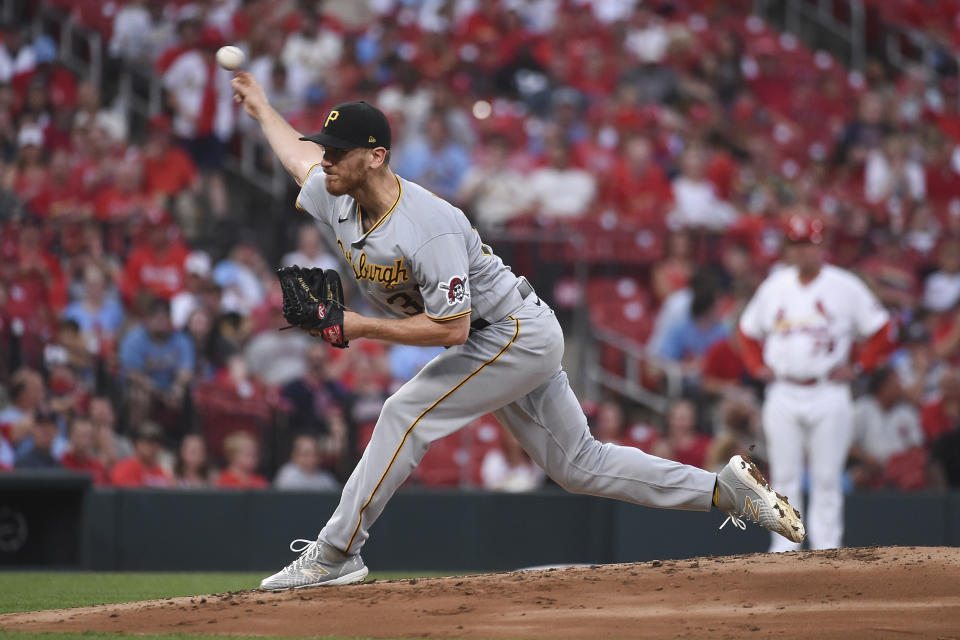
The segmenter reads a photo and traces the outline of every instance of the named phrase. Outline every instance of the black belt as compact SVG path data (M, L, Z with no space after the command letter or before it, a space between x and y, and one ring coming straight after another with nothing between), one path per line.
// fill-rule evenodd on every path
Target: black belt
M517 286L517 290L523 300L524 300L535 292L531 284L524 278L520 278ZM471 332L481 330L489 326L492 323L482 318L476 318L471 323ZM537 303L539 305L539 299Z

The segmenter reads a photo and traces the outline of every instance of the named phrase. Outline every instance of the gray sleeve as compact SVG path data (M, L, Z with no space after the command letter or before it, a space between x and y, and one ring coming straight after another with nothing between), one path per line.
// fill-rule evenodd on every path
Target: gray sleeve
M419 285L426 315L434 320L447 321L469 314L471 310L468 253L461 233L447 233L432 238L422 245L413 255L413 269L415 278Z
M338 197L328 193L325 187L325 175L319 163L310 168L295 202L296 208L306 212L320 221L332 224L332 219Z

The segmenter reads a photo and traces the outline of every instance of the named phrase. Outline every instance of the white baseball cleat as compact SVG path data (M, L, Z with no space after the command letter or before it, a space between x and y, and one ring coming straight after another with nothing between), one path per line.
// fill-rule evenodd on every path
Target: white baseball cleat
M290 550L301 554L298 558L279 572L262 580L260 587L264 590L277 591L322 586L331 586L344 585L363 581L369 572L359 554L348 556L328 545L317 540L296 539L290 543ZM303 545L295 549L298 543Z
M721 529L729 522L742 529L746 529L746 524L743 519L747 519L796 543L802 542L805 537L805 529L800 512L790 505L787 498L775 492L771 489L754 463L747 457L737 455L733 457L717 476L717 507L729 515L722 525Z

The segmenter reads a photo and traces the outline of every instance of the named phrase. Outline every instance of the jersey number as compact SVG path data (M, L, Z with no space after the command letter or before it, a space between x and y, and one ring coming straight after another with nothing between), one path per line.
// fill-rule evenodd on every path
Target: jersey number
M403 292L398 292L386 299L386 302L391 305L399 304L403 310L403 313L409 316L413 316L418 315L424 311L423 307L407 293Z

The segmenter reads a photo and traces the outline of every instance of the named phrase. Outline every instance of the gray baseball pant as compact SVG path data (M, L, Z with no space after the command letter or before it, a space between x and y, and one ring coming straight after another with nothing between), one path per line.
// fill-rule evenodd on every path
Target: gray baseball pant
M510 431L530 456L555 481L568 491L614 498L650 507L709 511L716 475L701 469L652 456L635 448L599 443L592 436L579 403L560 364L564 346L562 330L551 309L531 294L513 314L481 330L473 332L465 343L445 350L385 402L370 442L344 488L339 505L319 536L321 540L349 554L358 553L368 537L368 531L391 497L422 459L432 441L445 437L487 413L493 413L503 427Z

